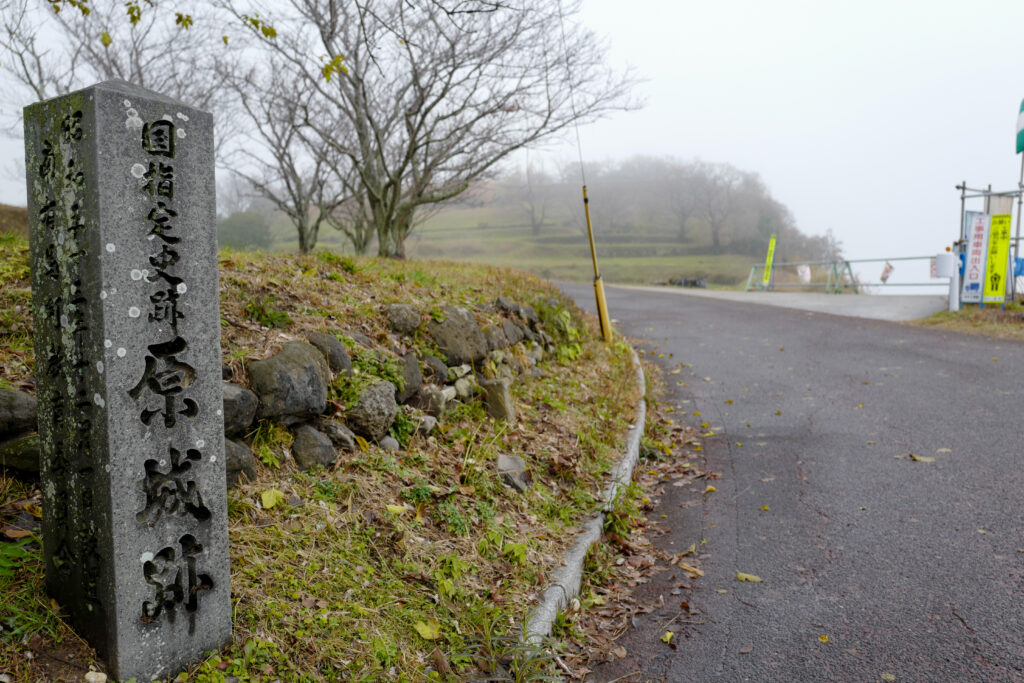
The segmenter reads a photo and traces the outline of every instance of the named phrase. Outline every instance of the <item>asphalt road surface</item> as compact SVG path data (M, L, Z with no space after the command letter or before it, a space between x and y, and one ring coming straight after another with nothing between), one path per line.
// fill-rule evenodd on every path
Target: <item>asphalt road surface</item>
M642 591L648 601L664 600L664 606L642 617L619 640L628 656L598 668L593 681L1024 681L1024 344L856 318L706 298L608 287L608 306L620 330L667 357L656 361L667 370L691 364L667 379L671 400L692 426L706 420L716 435L705 440L706 467L721 474L713 494L668 486L651 518L667 532L654 542L669 554L698 543L705 577L692 582L678 570L659 573ZM593 290L588 284L562 286L585 309L593 311ZM763 583L739 583L736 571L759 575ZM667 629L675 632L675 650L658 639ZM683 598L696 610L692 615L679 608Z

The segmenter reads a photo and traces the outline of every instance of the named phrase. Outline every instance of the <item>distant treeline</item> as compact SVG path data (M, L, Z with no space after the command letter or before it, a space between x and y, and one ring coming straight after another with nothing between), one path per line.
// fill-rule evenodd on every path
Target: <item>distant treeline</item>
M587 165L586 172L593 227L602 244L679 243L681 253L737 253L757 257L765 254L771 234L778 234L778 259L832 260L841 256L841 245L829 231L821 237L801 234L789 209L773 197L757 173L740 170L729 164L650 157L636 157L621 161ZM578 164L570 164L554 172L534 166L507 173L494 182L477 188L472 201L514 213L538 240L562 231L565 227L573 228L582 238L586 235ZM636 247L626 250L639 255L643 248Z

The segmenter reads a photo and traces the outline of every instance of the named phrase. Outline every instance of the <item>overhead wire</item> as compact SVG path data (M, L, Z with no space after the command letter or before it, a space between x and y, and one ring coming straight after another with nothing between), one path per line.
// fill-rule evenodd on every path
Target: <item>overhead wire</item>
M602 333L604 340L610 342L612 338L612 333L603 284L598 265L595 242L591 223L588 197L579 121L579 116L576 104L572 65L570 59L566 34L564 13L562 7L562 0L557 0L557 8L561 33L563 53L566 66L566 76L569 89L570 103L575 131L582 184L582 192L585 217L594 273L593 285L595 292L596 305Z

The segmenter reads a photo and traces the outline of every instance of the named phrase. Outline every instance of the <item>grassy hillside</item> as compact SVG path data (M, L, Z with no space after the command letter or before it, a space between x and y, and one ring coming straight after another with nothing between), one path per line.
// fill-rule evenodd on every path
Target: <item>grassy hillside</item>
M477 309L480 316L499 294L535 306L561 340L558 352L542 361L539 375L522 374L512 386L519 419L514 427L488 419L480 399L459 402L430 437L415 433L417 413L406 411L397 453L363 442L359 453L343 455L334 468L300 472L288 454L292 436L282 425L263 421L245 439L260 460L257 478L228 492L235 640L225 651L213 654L177 680L208 683L229 681L458 680L514 668L526 678L550 667L550 658L517 642L521 620L584 516L595 509L609 466L619 454L637 397L627 345L599 342L595 327L549 285L524 273L481 265L347 258L326 251L306 256L227 251L220 254L222 356L235 381L245 382L244 364L276 352L282 344L312 331L367 335L373 348L351 346L357 377L392 367L398 353L436 351L427 335L399 336L389 330L379 311L391 302L411 303L429 313L450 302ZM0 615L0 670L6 681L81 680L89 665L103 666L64 621L59 606L45 596L38 524L39 481L0 472L0 590L5 603ZM4 385L33 393L34 379L26 241L13 235L0 237L0 361ZM523 495L504 486L493 465L498 453L524 457L535 482ZM339 374L331 387L343 395L350 380ZM263 494L281 492L270 506Z
M474 207L452 206L430 217L414 231L407 244L407 257L418 260L455 260L520 269L550 280L589 281L593 276L593 267L587 238L579 229L559 223L545 226L540 235L534 236L518 215L506 207ZM638 236L622 235L598 235L597 250L600 272L606 281L637 284L664 282L673 278L706 278L711 286L737 287L745 282L752 264L764 258L734 253L710 254L708 236L697 234L694 242L683 244L671 235L647 231ZM293 227L284 215L275 215L269 220L270 251L294 254L298 249L298 241ZM26 212L24 208L0 205L0 231L27 235ZM325 226L320 233L318 244L321 248L344 252L347 248L339 232Z
M523 269L551 280L587 281L593 277L593 267L587 238L579 229L564 225L546 225L536 237L516 214L497 208L451 207L430 218L413 233L408 244L408 253L413 258L449 258ZM676 277L707 278L712 285L733 286L745 281L754 258L736 254L710 254L704 241L684 245L670 236L649 233L638 237L623 235L598 235L596 242L599 270L608 282L637 283L663 282Z

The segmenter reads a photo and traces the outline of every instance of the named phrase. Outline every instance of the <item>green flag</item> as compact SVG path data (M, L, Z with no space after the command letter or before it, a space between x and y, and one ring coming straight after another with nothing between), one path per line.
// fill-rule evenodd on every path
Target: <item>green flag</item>
M1018 153L1024 152L1024 101L1022 101L1019 115L1017 121L1016 152Z
M763 288L769 286L771 280L776 242L776 234L772 233L770 238L763 275Z

